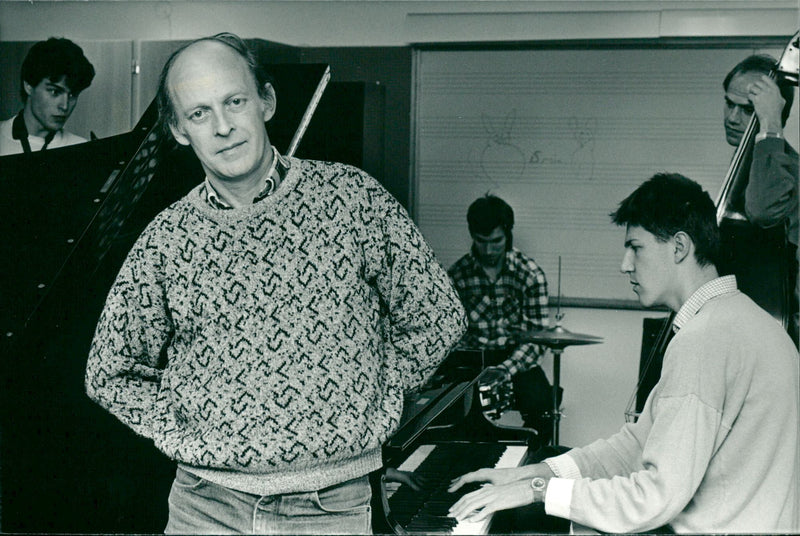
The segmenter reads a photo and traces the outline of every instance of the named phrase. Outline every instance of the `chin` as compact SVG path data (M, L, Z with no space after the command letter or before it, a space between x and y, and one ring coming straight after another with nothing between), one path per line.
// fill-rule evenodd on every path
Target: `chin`
M742 135L738 133L734 134L726 134L726 140L729 145L736 147L739 145L742 138Z

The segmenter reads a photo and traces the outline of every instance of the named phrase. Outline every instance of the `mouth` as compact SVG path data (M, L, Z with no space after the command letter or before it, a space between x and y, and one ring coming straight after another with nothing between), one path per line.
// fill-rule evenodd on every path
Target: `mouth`
M247 142L243 141L228 146L223 148L216 152L219 154L228 154L234 151L238 148L246 143Z
M726 132L730 135L736 135L740 136L742 135L744 131L736 128L734 128L728 125L725 125Z

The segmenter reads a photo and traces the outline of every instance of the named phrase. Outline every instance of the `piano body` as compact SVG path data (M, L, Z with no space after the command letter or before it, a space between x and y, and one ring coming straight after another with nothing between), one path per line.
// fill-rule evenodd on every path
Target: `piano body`
M380 511L373 519L373 531L400 534L478 534L524 532L566 533L568 525L565 521L546 516L541 505L498 513L480 522L458 521L447 516L448 509L462 495L477 488L478 485L466 486L452 495L446 490L452 479L465 473L485 467L510 468L533 462L568 450L561 447L546 447L529 452L528 444L536 444L535 431L516 426L513 422L505 421L485 405L477 386L486 384L485 376L486 358L481 351L457 350L452 353L424 388L406 399L406 406L400 428L383 447L384 466L416 474L423 489L415 491L405 484L389 481L384 477L376 484Z

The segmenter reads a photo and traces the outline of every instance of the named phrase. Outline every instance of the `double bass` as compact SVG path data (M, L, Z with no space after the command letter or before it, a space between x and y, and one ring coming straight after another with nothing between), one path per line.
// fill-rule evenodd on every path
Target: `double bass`
M798 341L797 311L798 263L796 247L790 242L785 226L761 228L749 221L745 213L745 192L749 182L755 136L759 130L758 117L754 112L731 161L716 201L717 219L721 237L721 253L718 265L720 275L735 275L739 289L746 294L781 323L797 345ZM654 333L648 350L643 352L637 387L626 410L626 419L631 420L637 418L647 396L658 379L662 359L672 334L671 327L675 312L660 321L660 326ZM800 30L792 38L768 75L780 85L798 85L798 71L800 67Z

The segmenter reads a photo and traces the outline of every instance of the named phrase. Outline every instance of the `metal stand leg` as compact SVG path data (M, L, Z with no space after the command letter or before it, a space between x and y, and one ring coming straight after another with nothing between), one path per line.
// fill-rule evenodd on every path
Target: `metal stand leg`
M560 358L564 348L552 348L553 358L553 407L552 414L553 426L552 445L556 447L559 443L559 425L561 414L559 406L558 395L560 379Z

